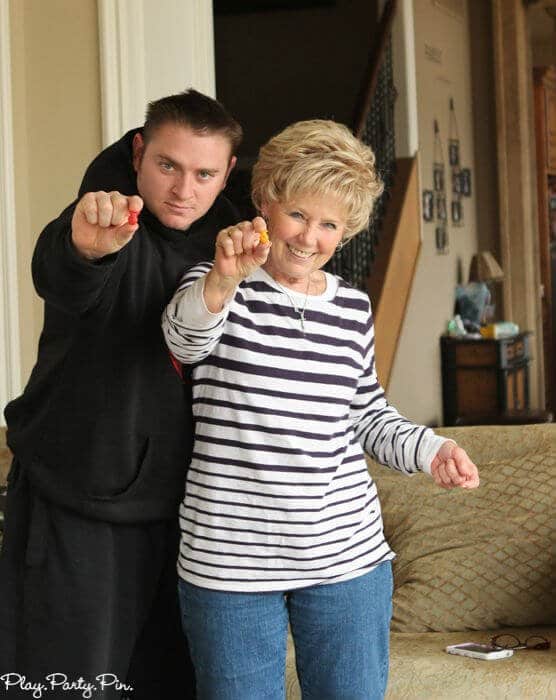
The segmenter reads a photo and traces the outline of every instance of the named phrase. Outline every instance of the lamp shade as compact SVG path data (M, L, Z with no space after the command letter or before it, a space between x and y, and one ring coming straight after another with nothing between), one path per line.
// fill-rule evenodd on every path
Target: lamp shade
M469 282L486 282L499 281L503 279L504 274L500 266L493 256L489 251L481 251L473 256L470 264L469 277Z

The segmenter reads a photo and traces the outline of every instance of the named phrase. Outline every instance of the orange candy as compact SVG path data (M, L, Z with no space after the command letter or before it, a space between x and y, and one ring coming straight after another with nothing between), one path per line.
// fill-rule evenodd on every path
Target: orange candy
M268 232L267 230L260 232L260 236L259 241L260 244L265 244L269 243L269 239Z

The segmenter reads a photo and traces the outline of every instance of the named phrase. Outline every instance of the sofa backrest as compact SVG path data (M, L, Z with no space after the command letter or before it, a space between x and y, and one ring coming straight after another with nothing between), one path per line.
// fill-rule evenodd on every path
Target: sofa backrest
M443 429L436 432L453 438L466 450L479 468L482 484L474 491L439 489L428 475L421 474L409 478L370 462L369 469L376 482L382 506L386 538L398 556L394 564L395 585L392 630L400 632L451 631L494 629L505 626L556 624L556 502L556 424L520 426L486 426Z

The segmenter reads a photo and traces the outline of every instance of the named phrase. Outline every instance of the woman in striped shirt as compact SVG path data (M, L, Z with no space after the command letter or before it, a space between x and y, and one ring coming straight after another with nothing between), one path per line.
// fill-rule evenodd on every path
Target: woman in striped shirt
M407 475L421 470L430 473L441 488L478 486L478 471L461 447L402 417L386 400L375 371L373 323L368 296L321 269L340 245L366 226L382 186L375 172L373 152L341 125L330 121L312 120L291 125L263 146L253 172L253 200L261 215L218 233L215 260L188 270L163 317L164 334L170 350L181 362L192 365L195 444L180 515L182 537L178 565L183 622L197 673L198 698L245 700L283 699L287 625L291 625L303 697L364 699L383 697L387 679L393 553L385 539L376 488L366 468L365 454Z

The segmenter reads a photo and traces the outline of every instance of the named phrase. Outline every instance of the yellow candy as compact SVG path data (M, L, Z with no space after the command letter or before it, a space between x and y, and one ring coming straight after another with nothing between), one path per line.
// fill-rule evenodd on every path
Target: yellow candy
M265 231L260 232L260 236L259 243L261 244L265 244L269 243L269 240L268 231L265 230Z

